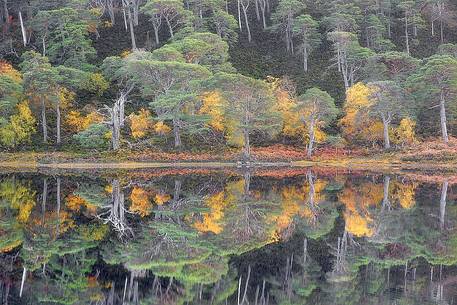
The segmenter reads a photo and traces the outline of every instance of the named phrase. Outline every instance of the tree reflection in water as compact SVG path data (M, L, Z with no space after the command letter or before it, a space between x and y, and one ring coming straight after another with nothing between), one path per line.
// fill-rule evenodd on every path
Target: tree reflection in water
M306 169L294 171L257 170L174 173L147 172L118 175L64 175L54 176L14 174L0 176L0 304L210 304L398 304L431 303L450 304L457 295L457 235L455 223L457 212L454 180L448 177L431 184L415 176L381 175L358 172L342 174L330 169Z

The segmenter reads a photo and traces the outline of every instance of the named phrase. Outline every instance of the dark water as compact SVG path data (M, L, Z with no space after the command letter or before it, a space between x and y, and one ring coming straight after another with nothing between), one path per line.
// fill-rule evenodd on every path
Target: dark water
M120 173L0 174L0 304L299 304L457 304L457 188L445 179L433 179L416 175L374 174L327 169L279 169L254 171L164 170Z

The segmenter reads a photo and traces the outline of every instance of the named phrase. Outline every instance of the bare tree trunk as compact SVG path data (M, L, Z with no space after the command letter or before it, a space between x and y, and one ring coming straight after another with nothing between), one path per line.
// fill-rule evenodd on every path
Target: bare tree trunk
M409 56L410 54L409 37L409 33L408 16L406 10L405 12L405 31L406 47L406 52Z
M242 32L242 28L241 15L241 9L240 4L241 0L237 0L237 7L238 17L238 21L240 32Z
M128 27L127 18L125 10L125 8L123 8L123 16L125 31L128 31Z
M132 50L136 50L137 49L135 37L134 28L132 17L132 13L130 9L131 8L127 6L128 19L130 31L131 41L132 46Z
M153 25L154 32L155 38L155 42L157 47L160 43L159 38L159 28L157 26Z
M21 30L23 41L24 48L27 44L27 42L26 31L24 25L21 11L19 11L19 15Z
M384 143L384 147L385 149L389 149L391 148L390 143L389 130L389 126L390 120L386 118L383 115L382 119L383 123L383 131Z
M173 123L174 141L174 147L176 148L181 147L182 144L181 139L180 132L179 119L173 119Z
M60 105L60 101L57 101L56 104L56 113L57 119L56 117L57 133L57 144L61 144L61 114Z
M43 36L42 39L43 57L46 56L46 45L45 36Z
M115 19L114 10L114 6L113 1L115 0L108 0L107 2L107 6L108 12L111 22L112 25L115 25Z
M260 17L259 6L259 0L254 0L255 2L255 7L256 17L257 21L260 21Z
M311 118L309 124L309 142L307 148L307 154L308 158L310 158L312 154L314 141L315 137L314 128L314 118Z
M24 285L25 283L27 271L26 267L23 267L23 271L21 283L20 292L19 294L20 298L22 297Z
M309 71L308 70L308 51L306 46L304 46L303 55L303 62L304 60L303 67L305 72Z
M42 225L44 225L45 219L45 214L47 198L48 188L47 178L44 178L43 183L42 200Z
M265 13L267 0L260 0L260 6L262 21L263 29L265 30L267 28L266 21Z
M6 27L6 31L8 31L9 27L9 15L8 4L8 0L3 0L3 10L4 16Z
M440 120L442 135L443 140L447 145L449 141L449 139L447 129L446 114L445 103L444 92L441 92L440 99Z
M241 3L243 12L246 25L247 32L248 36L248 42L251 42L252 39L250 29L248 17L247 12L247 10L249 6L249 0L246 5L243 1L244 0L241 0Z
M243 157L244 161L249 161L251 158L250 139L249 134L249 130L246 128L243 129L244 142L243 153Z
M133 20L134 26L138 26L139 20L138 16L139 12L139 10L140 0L137 0L133 1Z
M47 127L46 112L45 100L44 97L41 97L41 108L42 106L41 112L42 124L43 138L43 142L46 143L47 143L48 139Z
M449 181L445 180L442 185L440 201L440 228L442 231L445 227L445 216L446 202L448 186L448 182Z
M169 32L172 39L174 36L174 34L172 26L168 17L165 17L166 22L169 29Z

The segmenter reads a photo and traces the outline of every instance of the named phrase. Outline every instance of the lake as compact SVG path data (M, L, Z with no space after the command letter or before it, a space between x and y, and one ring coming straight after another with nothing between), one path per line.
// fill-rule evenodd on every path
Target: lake
M450 179L432 174L375 172L326 168L214 169L166 169L117 171L26 173L0 173L0 304L19 304L271 304L457 304L457 188Z

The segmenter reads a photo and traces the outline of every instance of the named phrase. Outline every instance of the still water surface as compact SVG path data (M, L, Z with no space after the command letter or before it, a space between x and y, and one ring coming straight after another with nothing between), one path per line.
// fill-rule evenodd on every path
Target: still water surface
M260 304L457 304L457 188L445 179L421 179L395 174L374 174L317 168L244 171L178 170L141 171L121 174L105 172L86 174L77 173L45 174L0 174L0 304Z

